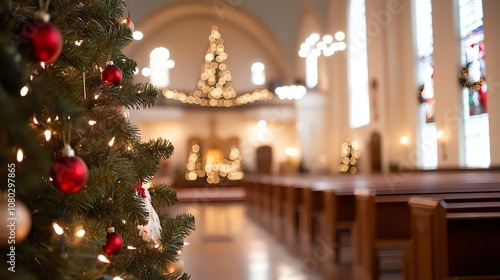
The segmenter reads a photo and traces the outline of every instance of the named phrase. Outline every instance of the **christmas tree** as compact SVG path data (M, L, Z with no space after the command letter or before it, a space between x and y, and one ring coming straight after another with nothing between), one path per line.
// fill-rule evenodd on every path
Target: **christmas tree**
M339 171L342 173L347 173L354 174L358 172L358 168L357 165L359 160L360 154L358 150L359 149L359 145L357 141L350 139L352 138L347 138L345 142L341 145L341 163L339 166Z
M226 107L239 106L253 103L257 101L263 101L272 99L272 93L267 89L256 89L251 93L237 94L234 89L232 83L232 77L230 72L226 63L228 56L224 46L224 42L217 26L213 26L209 38L209 46L206 52L196 90L189 94L175 90L171 90L166 88L163 91L163 95L168 99L178 100L184 103L195 104L200 106L217 107Z
M152 85L131 83L136 63L121 52L132 40L130 16L123 18L126 6L122 0L93 1L43 0L0 0L0 98L2 123L0 127L1 190L0 199L0 248L2 257L0 279L190 279L183 271L179 255L184 245L184 240L194 228L194 218L186 213L171 217L161 211L177 202L175 192L163 184L153 185L149 183L160 166L160 162L169 158L173 152L173 146L169 141L162 138L141 142L139 129L126 118L125 110L148 108L155 104L158 93Z

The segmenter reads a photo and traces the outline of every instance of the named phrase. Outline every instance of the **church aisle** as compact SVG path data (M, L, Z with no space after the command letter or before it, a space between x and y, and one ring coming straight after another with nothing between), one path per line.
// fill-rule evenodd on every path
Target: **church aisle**
M185 271L191 274L193 280L318 280L323 279L320 274L320 268L312 266L307 259L300 259L289 254L283 245L278 242L267 232L252 220L248 218L245 212L245 205L241 202L200 202L196 203L183 203L176 207L175 211L182 211L193 214L196 218L196 231L185 240L191 244L185 247L181 257L185 265Z

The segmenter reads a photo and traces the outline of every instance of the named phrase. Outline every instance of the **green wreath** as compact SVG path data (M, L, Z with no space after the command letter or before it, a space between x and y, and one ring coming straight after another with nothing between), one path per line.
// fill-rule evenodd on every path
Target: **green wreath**
M467 65L462 68L462 71L460 75L459 76L459 81L463 88L470 88L471 90L475 90L479 91L485 80L484 78L480 78L480 80L472 83L470 82L469 81L469 68L472 62L469 62Z
M428 99L423 97L423 93L425 89L425 85L422 85L419 89L417 94L418 100L420 103L421 104L426 103Z

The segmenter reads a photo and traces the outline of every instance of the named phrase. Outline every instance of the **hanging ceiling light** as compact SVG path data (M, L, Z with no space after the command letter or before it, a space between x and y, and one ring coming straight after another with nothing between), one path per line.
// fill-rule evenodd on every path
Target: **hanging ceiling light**
M224 42L217 27L213 26L209 38L209 47L205 55L205 61L203 65L198 83L197 88L194 92L188 94L179 91L166 88L163 90L163 94L166 98L180 101L184 103L210 107L226 107L239 106L259 101L268 100L272 99L272 93L267 89L258 89L250 93L241 94L237 94L234 89L231 82L232 78L226 63L228 57L223 44Z
M283 86L276 88L275 92L281 100L288 99L290 100L295 99L300 99L306 94L307 90L304 85L293 85L289 86Z

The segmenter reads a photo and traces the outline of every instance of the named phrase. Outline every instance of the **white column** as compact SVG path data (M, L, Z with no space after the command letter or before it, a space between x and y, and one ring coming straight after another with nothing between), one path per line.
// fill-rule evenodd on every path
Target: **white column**
M485 55L487 74L486 81L488 86L487 105L487 110L489 117L490 146L491 154L491 166L500 166L500 80L500 51L500 34L497 29L500 25L500 17L498 14L500 11L500 1L496 0L483 0L483 13L486 53L486 57Z
M465 162L464 158L465 152L464 147L463 118L462 89L458 82L458 74L461 69L460 44L460 34L458 20L458 1L454 0L434 0L432 4L434 47L433 60L434 58L435 81L434 85L436 105L436 122L437 130L443 131L443 136L438 142L439 159L438 168L449 168L463 166Z
M313 90L308 90L307 94L301 99L296 101L296 109L297 131L301 149L301 159L304 167L311 173L323 173L328 172L327 160L326 137L327 133L325 129L326 125L326 99L323 93Z

